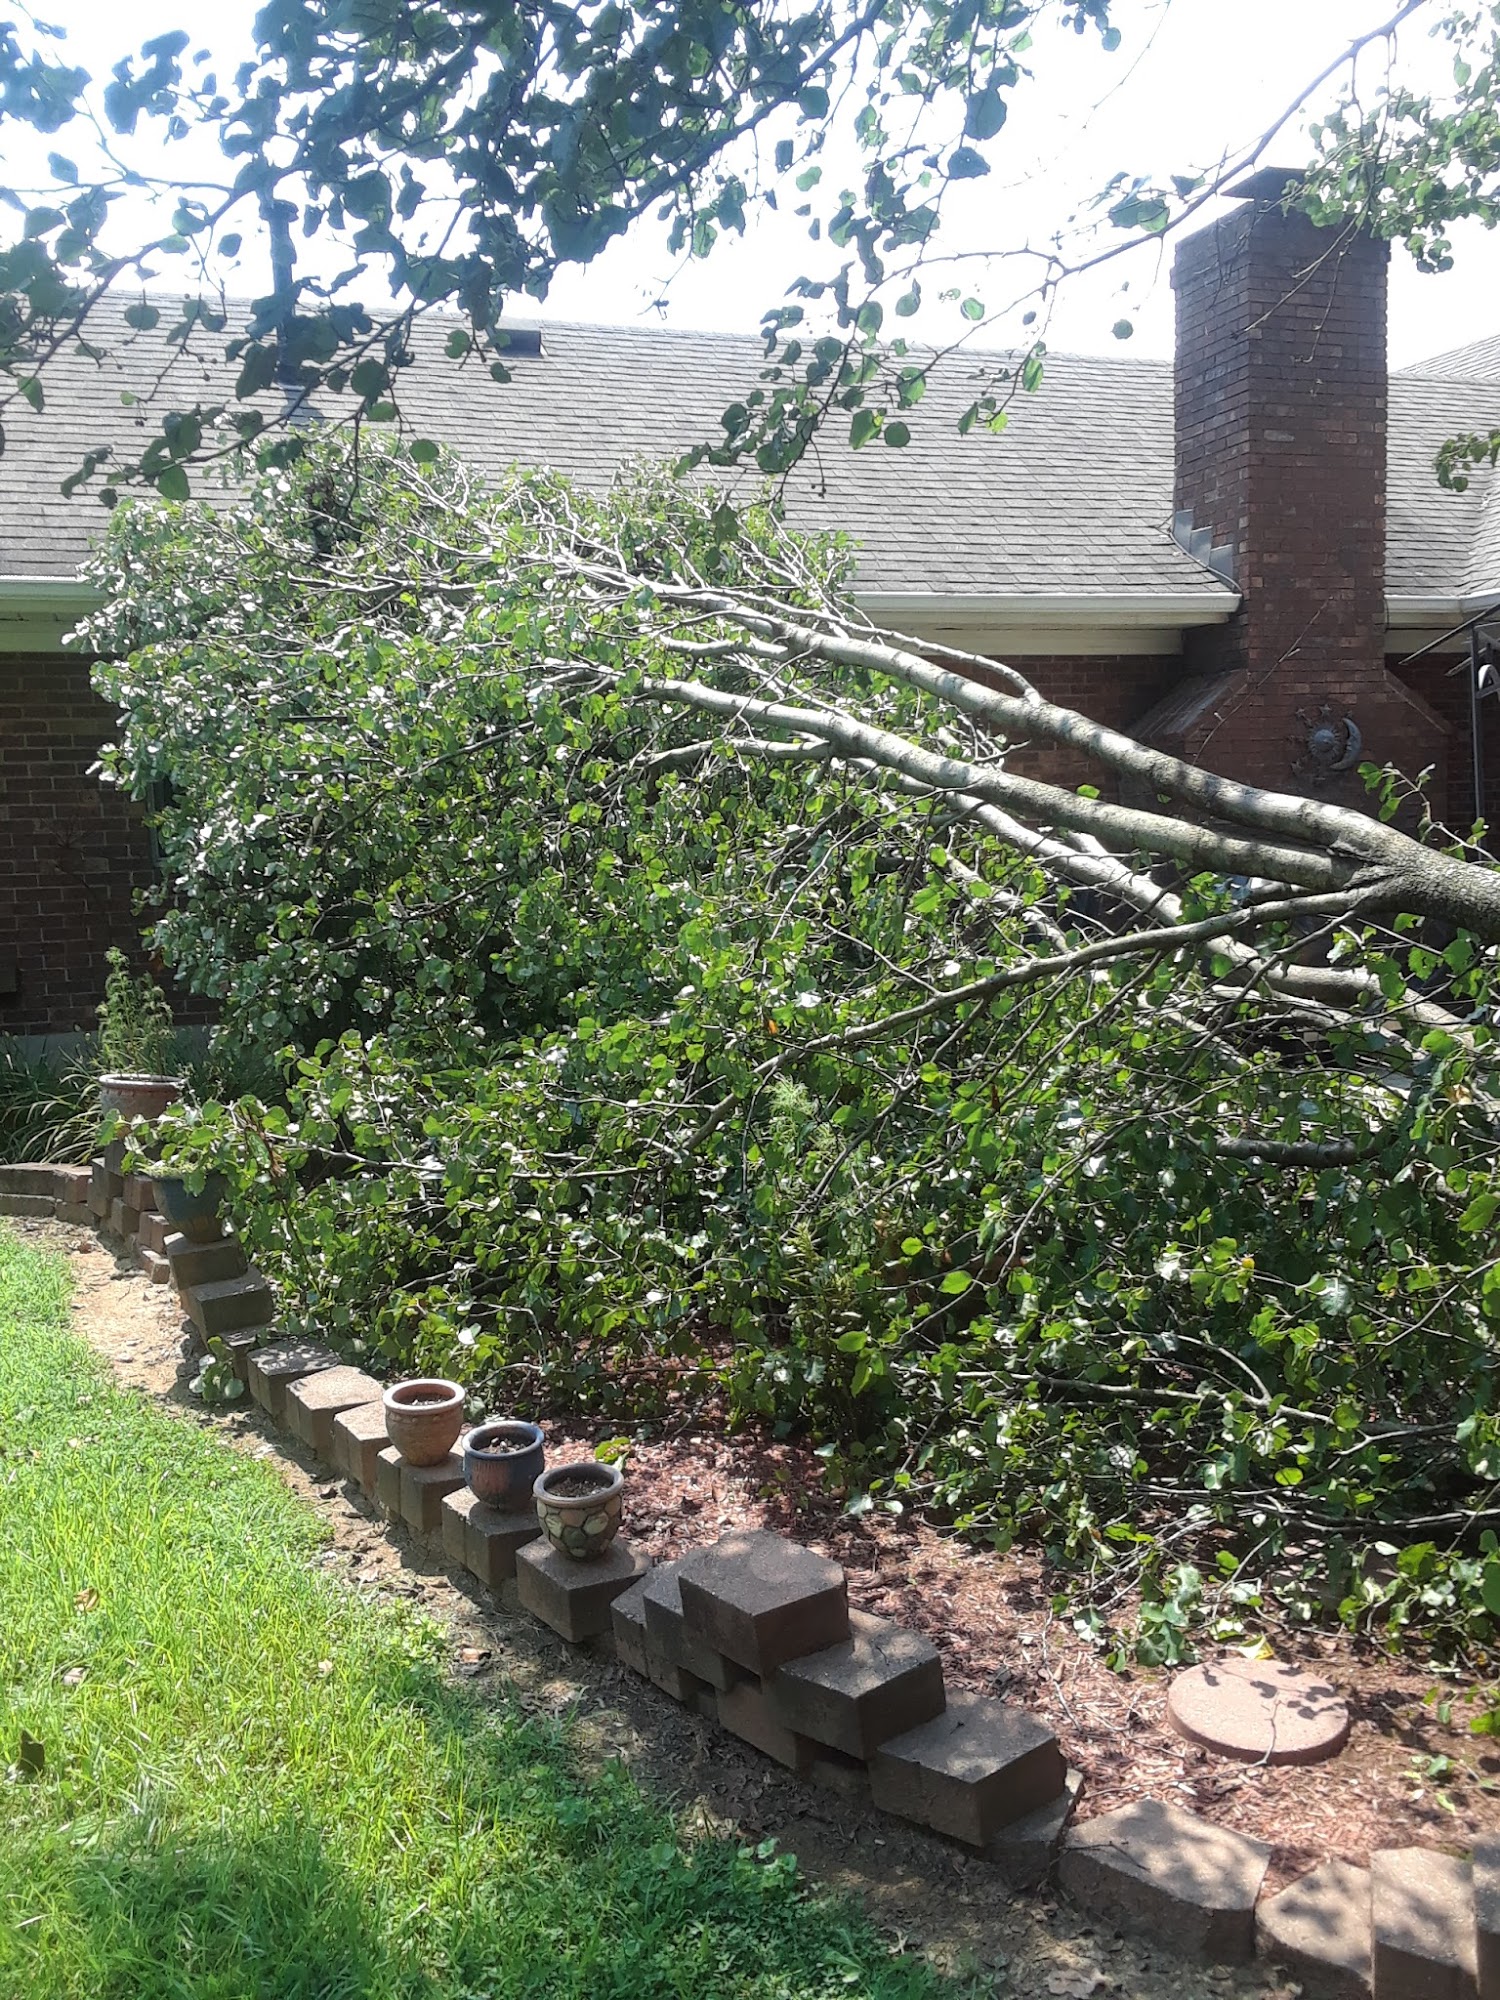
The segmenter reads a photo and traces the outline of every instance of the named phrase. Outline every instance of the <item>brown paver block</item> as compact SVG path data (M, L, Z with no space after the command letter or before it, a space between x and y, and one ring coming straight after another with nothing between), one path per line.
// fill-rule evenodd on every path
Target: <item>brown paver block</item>
M1121 1929L1158 1934L1182 1954L1220 1962L1244 1962L1251 1957L1254 1944L1254 1911L1270 1853L1268 1845L1149 1798L1076 1825L1067 1836L1058 1863L1060 1885L1080 1904Z
M435 1535L441 1528L441 1509L444 1498L464 1485L463 1460L461 1451L455 1450L449 1453L447 1460L432 1466L414 1466L402 1461L399 1513L414 1532Z
M90 1226L95 1222L96 1218L90 1206L85 1203L59 1201L54 1204L55 1217L59 1222L79 1226Z
M291 1431L328 1463L334 1464L333 1427L336 1417L347 1409L362 1406L382 1396L382 1386L362 1370L345 1366L335 1367L301 1377L289 1385L286 1401L287 1420Z
M816 1746L806 1774L810 1781L852 1805L868 1808L872 1803L870 1778L867 1766L863 1762L826 1747Z
M682 1705L696 1710L704 1697L716 1703L718 1691L696 1676L667 1661L653 1649L648 1654L648 1676L654 1686Z
M404 1462L396 1446L387 1445L378 1452L376 1463L375 1498L379 1509L391 1520L400 1520L402 1515L401 1475Z
M92 1213L101 1219L107 1217L112 1201L123 1195L123 1182L109 1172L101 1159L94 1162L91 1168L87 1200Z
M234 1373L242 1381L248 1384L250 1359L258 1349L261 1329L246 1329L217 1337L220 1345L225 1349Z
M275 1316L275 1302L269 1284L259 1273L252 1270L234 1278L179 1287L184 1310L206 1336L236 1330L247 1326L268 1324Z
M170 1259L176 1281L181 1288L227 1280L246 1274L250 1266L241 1243L233 1236L206 1243L195 1242L179 1231L168 1232L163 1245L164 1254Z
M17 1218L38 1218L53 1219L56 1202L51 1195L34 1195L16 1192L0 1191L0 1214Z
M644 1599L644 1594L654 1572L649 1572L614 1599L611 1605L611 1628L615 1644L615 1656L618 1661L643 1677L649 1677L650 1671L648 1653L649 1647Z
M141 1215L138 1233L138 1241L143 1250L148 1250L159 1256L166 1256L166 1237L172 1233L164 1217L159 1212L153 1211Z
M1477 1952L1477 1975L1480 2000L1500 2000L1500 1840L1477 1840L1472 1851L1472 1882Z
M139 1214L155 1211L157 1207L154 1183L150 1177L139 1174L130 1174L125 1178L124 1200Z
M541 1535L541 1529L535 1511L503 1512L481 1501L468 1514L465 1562L472 1574L490 1590L497 1591L515 1578L518 1552Z
M66 1165L52 1167L54 1197L61 1203L88 1204L92 1183L92 1167Z
M139 1247L137 1252L142 1270L152 1284L166 1285L171 1279L171 1268L167 1259L145 1247Z
M989 1845L988 1855L1011 1885L1020 1889L1029 1889L1041 1882L1053 1865L1085 1784L1081 1770L1069 1769L1063 1792L1054 1800L1002 1828Z
M468 1515L473 1506L478 1504L477 1497L466 1486L445 1494L440 1505L441 1533L444 1552L450 1561L466 1568L466 1536Z
M289 1339L258 1348L250 1358L247 1381L254 1400L274 1418L283 1420L287 1388L291 1382L311 1373L339 1365L337 1356L332 1350L313 1342Z
M1469 1865L1447 1854L1415 1847L1376 1851L1371 1860L1372 1982L1375 2000L1475 2000L1478 1991L1475 1910Z
M685 1634L762 1678L792 1659L821 1650L849 1637L846 1581L840 1565L775 1533L765 1530L735 1533L682 1558L678 1571Z
M128 1148L125 1140L119 1139L113 1141L103 1149L101 1158L110 1175L120 1180L121 1184L118 1193L123 1194L123 1171L124 1161Z
M132 1237L138 1228L139 1220L138 1212L129 1206L122 1197L111 1202L106 1225L115 1236L122 1238ZM50 1201L46 1206L50 1213Z
M1337 1754L1348 1739L1350 1724L1348 1707L1328 1680L1281 1661L1252 1660L1234 1656L1190 1668L1173 1679L1167 1698L1168 1721L1179 1736L1220 1756L1272 1765L1312 1763Z
M655 1565L645 1582L645 1620L651 1653L661 1665L675 1668L716 1689L727 1689L743 1676L743 1670L688 1631L683 1614L679 1561Z
M376 1489L376 1467L379 1454L389 1443L383 1402L376 1400L340 1411L334 1418L332 1451L334 1466L352 1479L373 1499Z
M881 1743L939 1715L946 1705L941 1661L934 1645L926 1638L866 1613L849 1611L850 1638L824 1651L787 1663L765 1681L765 1693L773 1714L787 1729L866 1761Z
M24 1196L56 1199L62 1191L58 1184L59 1174L72 1170L59 1169L50 1164L0 1163L0 1196Z
M1255 1910L1258 1954L1287 1968L1310 2000L1364 2000L1371 1987L1371 1881L1369 1871L1335 1859L1322 1864L1275 1895L1262 1899Z
M777 1719L760 1684L752 1679L742 1679L728 1689L717 1691L716 1713L721 1726L792 1770L805 1774L811 1767L819 1747L805 1737L787 1728Z
M1054 1733L1025 1709L988 1697L955 1694L942 1714L882 1744L869 1761L875 1805L977 1847L985 1846L1002 1827L1058 1797L1064 1789L1067 1768Z
M516 1579L520 1604L565 1639L575 1643L610 1630L612 1602L646 1572L647 1559L622 1535L597 1559L581 1562L562 1555L541 1538L525 1545L517 1553Z

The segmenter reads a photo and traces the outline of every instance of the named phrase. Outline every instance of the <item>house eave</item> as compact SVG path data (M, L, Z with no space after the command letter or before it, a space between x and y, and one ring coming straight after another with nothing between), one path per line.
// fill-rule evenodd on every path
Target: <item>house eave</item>
M60 650L64 635L83 617L103 604L102 594L76 578L21 576L0 577L0 653Z
M1225 590L1189 592L973 593L965 594L857 592L856 606L878 626L914 637L951 643L985 655L1173 655L1181 652L1184 631L1226 624L1240 605L1238 594Z

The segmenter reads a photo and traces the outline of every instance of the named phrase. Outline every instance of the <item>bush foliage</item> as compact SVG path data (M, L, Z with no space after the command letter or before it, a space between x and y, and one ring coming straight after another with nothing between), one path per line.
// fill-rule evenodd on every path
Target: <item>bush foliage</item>
M652 693L663 676L715 672L714 623L686 664L557 549L608 546L642 576L640 604L673 575L820 603L848 589L848 551L792 540L770 512L646 477L601 500L532 474L479 498L452 464L414 465L368 446L263 478L239 510L121 508L97 570L111 603L90 629L103 691L124 714L109 769L157 812L166 869L153 943L193 991L213 997L230 1043L283 1063L285 1099L208 1103L178 1122L174 1157L230 1172L237 1218L295 1310L354 1355L459 1372L491 1406L584 1410L620 1424L713 1392L736 1420L762 1419L815 1436L858 1507L922 1504L1001 1544L1025 1532L1096 1577L1160 1577L1152 1645L1167 1658L1197 1586L1170 1567L1187 1555L1252 1605L1267 1576L1292 1606L1483 1636L1500 1610L1494 1362L1500 1303L1488 953L1467 937L1341 926L1334 953L1374 972L1394 1004L1355 1018L1250 1004L1215 965L1169 948L1033 981L1030 961L1095 939L1109 913L990 836L955 806L837 758L735 757ZM819 696L940 749L955 719L894 681L820 666ZM1442 987L1468 1028L1409 1032L1396 1004L1411 981ZM1014 967L1017 983L971 1005L927 1004L946 989ZM1190 916L1230 906L1247 885L1203 878L1183 886Z

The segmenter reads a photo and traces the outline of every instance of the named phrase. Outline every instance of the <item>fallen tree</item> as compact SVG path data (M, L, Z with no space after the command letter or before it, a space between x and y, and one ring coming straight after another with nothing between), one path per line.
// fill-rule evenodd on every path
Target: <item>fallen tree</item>
M1025 1531L1100 1576L1153 1574L1174 1550L1217 1565L1247 1600L1273 1575L1284 1603L1331 1593L1341 1613L1485 1634L1500 1605L1500 1424L1493 1406L1500 1263L1485 1247L1499 1204L1491 995L1500 910L1496 869L1443 831L1227 783L1045 702L1015 674L998 692L860 622L848 604L848 552L788 536L771 512L647 479L601 503L537 474L480 497L459 470L328 448L233 511L122 509L94 572L111 602L85 633L124 728L108 768L154 809L168 874L154 942L242 1046L286 1051L287 1101L203 1107L182 1121L175 1158L224 1166L253 1246L323 1334L425 1366L458 1367L490 1397L640 1420L712 1392L737 1416L798 1424L823 1439L854 1506L924 1504L1000 1540ZM1023 776L1015 746L1042 739L1088 753L1101 773L1097 796ZM1373 1543L1402 1551L1393 1573L1367 1567ZM1122 778L1155 806L1105 795Z

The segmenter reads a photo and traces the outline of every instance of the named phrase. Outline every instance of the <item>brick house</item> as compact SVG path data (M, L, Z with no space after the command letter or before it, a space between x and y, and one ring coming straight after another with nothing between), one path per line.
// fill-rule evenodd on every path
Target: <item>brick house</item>
M1445 437L1500 424L1500 337L1388 375L1385 360L1386 246L1337 238L1269 203L1285 174L1248 182L1242 204L1181 244L1176 260L1177 362L1051 357L1040 393L1016 399L1007 431L957 437L954 423L998 358L956 355L937 371L909 447L852 452L831 436L786 492L794 523L847 533L859 544L859 599L876 623L1012 662L1052 697L1236 778L1361 803L1360 759L1431 771L1433 804L1454 825L1500 817L1500 734L1471 691L1492 605L1500 613L1500 481L1483 472L1462 495L1438 488L1432 462ZM91 498L62 499L58 483L89 447L146 421L127 397L163 373L162 348L121 327L103 364L73 356L49 374L47 414L12 422L0 495L0 1033L52 1034L90 1023L109 944L137 940L131 897L151 868L148 836L88 769L112 722L62 635L87 604L76 571L101 518ZM420 433L448 440L485 475L513 461L548 464L597 488L632 458L669 456L716 432L721 411L754 387L762 357L758 341L657 329L556 326L514 359L508 386L445 360L434 328L403 385L403 409ZM185 407L212 388L224 365L207 352L172 359L158 400ZM1030 754L1030 770L1072 784L1097 775L1050 752Z

